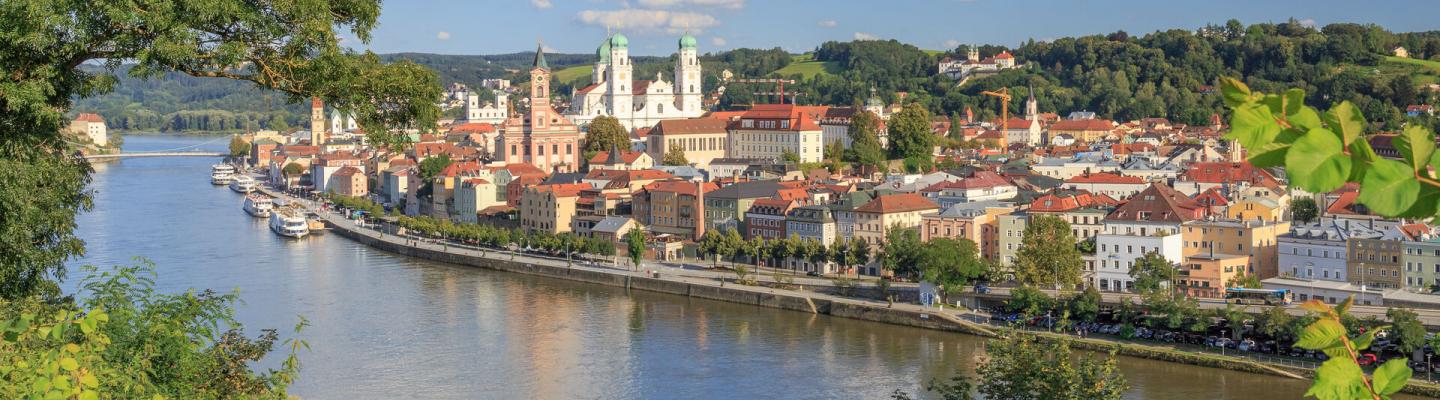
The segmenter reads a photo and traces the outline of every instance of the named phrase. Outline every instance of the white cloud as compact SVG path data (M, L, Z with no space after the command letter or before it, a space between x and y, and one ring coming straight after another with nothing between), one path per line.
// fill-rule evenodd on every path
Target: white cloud
M943 44L946 49L947 50L956 48L962 43L958 40L954 39L944 40Z
M625 32L633 32L646 33L661 32L671 34L676 34L688 31L695 33L701 33L705 30L719 25L719 20L710 15L701 13L648 9L625 9L612 11L592 10L585 10L578 13L577 18L582 23L610 28Z
M550 53L557 53L560 52L556 49L547 45L542 44L541 47L543 52Z
M868 33L864 32L855 32L853 36L853 40L877 40L880 38L873 34Z
M838 26L838 22L835 20L823 20L818 22L818 26L826 28L833 28Z
M1318 26L1315 20L1310 18L1305 18L1307 19L1303 19L1296 21L1301 25L1310 28L1315 28Z
M553 7L551 0L530 0L531 4L535 7L541 9L548 9Z
M728 41L722 37L712 37L711 40L712 45L717 46L726 46L728 43Z
M641 7L658 8L681 6L708 7L722 8L736 10L743 8L747 0L638 0L636 1Z
M436 39L443 41L450 39L451 35L449 32L445 31L439 31L436 35Z

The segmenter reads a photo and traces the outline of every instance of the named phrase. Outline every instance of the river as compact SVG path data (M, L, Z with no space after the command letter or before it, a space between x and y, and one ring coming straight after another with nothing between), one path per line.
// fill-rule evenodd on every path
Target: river
M897 388L916 394L929 379L973 370L984 341L972 336L598 286L423 261L376 251L335 235L317 235L296 241L279 238L241 210L242 196L208 182L210 158L142 158L97 165L94 179L95 209L79 217L80 235L87 243L88 255L73 262L66 287L73 291L81 265L129 264L138 255L157 263L159 290L176 293L191 288L241 291L237 317L254 336L262 327L287 331L302 315L312 323L301 335L312 348L301 354L303 370L291 393L310 399L408 398L579 399L661 398L666 399L881 399ZM1125 357L1120 364L1132 387L1130 399L1299 399L1309 382ZM227 141L204 137L133 136L125 138L126 151L158 150L198 144L206 150L224 151Z

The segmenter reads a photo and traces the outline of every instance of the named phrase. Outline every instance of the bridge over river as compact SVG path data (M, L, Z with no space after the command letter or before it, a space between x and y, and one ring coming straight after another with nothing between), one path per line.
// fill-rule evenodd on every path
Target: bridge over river
M206 151L171 151L169 152L136 152L122 153L85 155L84 158L88 160L120 159L125 158L164 157L223 157L228 155L227 153Z

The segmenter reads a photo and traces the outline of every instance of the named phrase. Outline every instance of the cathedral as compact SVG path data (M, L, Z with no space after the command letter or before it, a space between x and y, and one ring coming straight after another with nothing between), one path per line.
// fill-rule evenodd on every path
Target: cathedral
M598 59L592 69L592 84L573 92L571 107L565 115L577 124L586 125L595 118L604 115L616 117L622 125L631 130L650 127L663 120L695 118L703 115L701 66L698 59L696 38L686 32L678 41L678 55L673 76L674 82L665 82L658 72L653 80L637 80L628 53L628 38L618 33L604 40L595 53Z
M575 124L553 108L549 94L551 71L544 57L542 48L537 47L534 65L530 71L530 111L528 116L511 111L501 128L497 149L499 158L508 164L526 163L548 172L573 172L578 170L583 150L580 146L583 135Z

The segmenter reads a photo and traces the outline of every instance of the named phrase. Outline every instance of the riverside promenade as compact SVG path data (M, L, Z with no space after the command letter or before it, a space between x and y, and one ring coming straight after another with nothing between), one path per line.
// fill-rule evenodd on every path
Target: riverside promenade
M833 286L806 286L796 279L796 290L766 286L777 283L762 274L755 275L758 285L752 286L733 283L729 272L685 269L661 265L632 268L576 260L572 262L563 259L503 250L487 249L386 232L378 226L350 219L333 211L322 211L317 202L298 198L263 186L263 193L303 205L325 222L331 232L382 251L439 262L669 294L891 324L963 333L987 337L1000 337L996 327L984 323L986 315L961 309L846 297L807 289L834 290ZM1044 339L1068 341L1073 347L1103 352L1113 350L1122 355L1307 380L1314 368L1259 361L1251 358L1196 352L1168 345L1155 345L1098 338L1084 338L1044 331L1029 331ZM1440 397L1440 388L1413 379L1403 392ZM812 282L824 279L807 279Z

